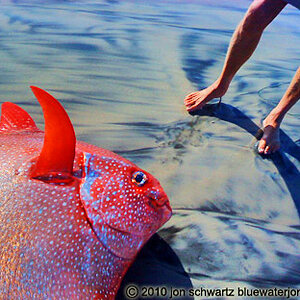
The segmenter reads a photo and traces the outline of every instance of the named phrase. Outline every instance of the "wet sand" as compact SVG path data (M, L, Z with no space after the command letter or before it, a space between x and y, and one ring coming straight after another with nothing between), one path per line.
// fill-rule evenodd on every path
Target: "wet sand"
M41 111L29 89L29 85L39 86L49 91L63 102L74 124L78 139L112 150L131 160L158 177L169 196L175 214L159 233L182 265L172 269L164 278L176 278L181 267L193 287L252 287L291 286L300 288L299 257L300 241L299 218L300 207L299 142L299 103L289 112L282 126L283 147L280 153L265 160L253 151L254 137L261 121L276 104L300 63L300 42L299 11L289 5L267 30L255 54L236 76L220 107L212 106L197 115L192 116L186 113L183 104L184 96L211 83L220 72L230 38L236 25L242 17L250 1L228 1L221 5L216 1L169 1L143 3L136 1L107 1L43 2L35 1L19 4L5 2L0 13L1 100L15 102L30 112L39 125L43 127ZM159 256L158 260L167 270L172 264ZM143 256L139 261L143 267ZM156 241L150 248L160 243Z

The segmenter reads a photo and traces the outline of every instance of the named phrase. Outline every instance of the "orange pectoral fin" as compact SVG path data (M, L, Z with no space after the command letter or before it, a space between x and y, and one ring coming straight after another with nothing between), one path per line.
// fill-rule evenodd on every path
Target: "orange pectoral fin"
M45 91L37 87L31 86L33 92L40 104L43 110L45 122L45 134L43 147L39 157L38 158L35 169L33 171L32 177L37 178L44 178L51 177L54 173L58 176L65 177L72 176L76 142L75 133L71 122L66 112L60 103L55 98Z
M29 131L39 131L35 123L31 117L27 112L17 105L13 103L9 102L6 102L2 104L2 111L0 123L0 131L18 131L22 130Z

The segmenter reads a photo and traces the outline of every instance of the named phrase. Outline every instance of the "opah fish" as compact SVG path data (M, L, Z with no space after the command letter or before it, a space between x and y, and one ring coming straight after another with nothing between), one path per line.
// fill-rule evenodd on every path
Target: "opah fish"
M9 102L3 103L0 127L0 252L1 257L0 270L0 299L114 299L122 278L138 252L145 243L171 216L171 210L167 196L157 180L148 173L129 161L112 152L81 142L76 142L73 127L67 114L58 101L45 91L36 87L30 87L43 108L45 123L45 134L37 127L28 113L18 106Z

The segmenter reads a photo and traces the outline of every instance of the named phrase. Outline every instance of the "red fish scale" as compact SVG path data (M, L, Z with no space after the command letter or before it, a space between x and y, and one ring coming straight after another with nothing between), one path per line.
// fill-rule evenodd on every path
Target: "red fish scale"
M44 183L30 178L31 160L39 154L43 140L43 133L23 132L15 134L0 133L0 271L0 294L2 299L114 299L122 278L140 248L148 239L170 216L170 211L165 209L156 210L148 204L150 200L146 196L149 191L155 194L162 192L159 184L150 174L146 173L149 178L148 187L138 188L131 181L132 170L138 170L135 165L113 153L81 142L77 143L76 156L74 168L78 171L81 163L85 165L83 179L76 180L70 185L63 186ZM90 194L86 189L88 182L92 181ZM92 179L88 178L94 170L98 175ZM120 181L124 184L124 190L117 186ZM87 161L88 156L93 162Z

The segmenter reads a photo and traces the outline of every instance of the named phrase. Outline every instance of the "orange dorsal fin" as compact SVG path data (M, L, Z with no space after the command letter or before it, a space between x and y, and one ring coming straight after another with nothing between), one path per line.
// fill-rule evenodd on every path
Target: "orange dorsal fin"
M71 122L66 112L60 103L55 98L45 91L37 87L31 86L33 92L40 104L43 110L45 122L45 134L43 147L32 175L33 177L47 180L51 180L52 177L56 177L67 178L72 176L76 141L75 133Z
M35 123L28 113L16 104L10 102L6 102L2 104L2 109L0 124L0 131L17 131L21 130L32 131L39 131Z

